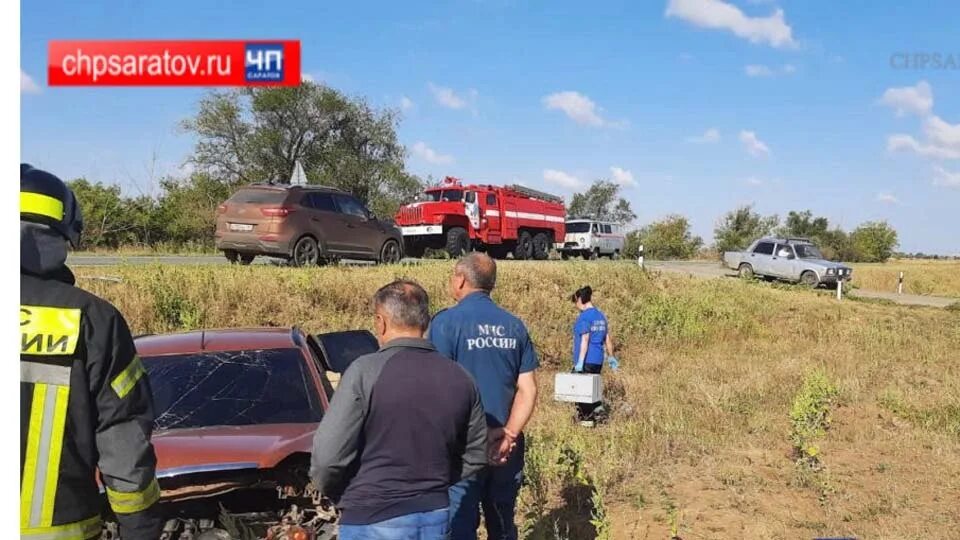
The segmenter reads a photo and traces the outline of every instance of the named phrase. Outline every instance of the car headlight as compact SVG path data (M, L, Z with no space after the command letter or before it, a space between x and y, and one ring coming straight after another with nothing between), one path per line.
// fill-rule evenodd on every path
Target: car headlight
M833 268L828 268L826 272L827 275L831 275L835 274L835 269Z
M579 244L581 245L585 245L586 243L586 238L584 237L580 237L579 240Z

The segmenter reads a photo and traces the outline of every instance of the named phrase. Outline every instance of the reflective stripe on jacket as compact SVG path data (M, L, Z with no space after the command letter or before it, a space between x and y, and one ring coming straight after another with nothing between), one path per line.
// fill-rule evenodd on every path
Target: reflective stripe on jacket
M72 285L72 276L64 268L55 279L21 273L20 327L21 331L21 487L20 520L21 538L49 540L98 538L101 528L102 497L95 477L98 468L109 504L120 525L121 536L126 539L158 538L162 525L158 503L160 492L155 475L156 458L150 440L153 418L149 385L125 320L110 304Z

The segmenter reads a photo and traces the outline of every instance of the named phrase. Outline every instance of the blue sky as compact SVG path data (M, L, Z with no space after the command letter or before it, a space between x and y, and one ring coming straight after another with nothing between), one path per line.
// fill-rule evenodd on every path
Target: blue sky
M178 122L193 113L204 88L48 88L45 73L47 42L52 39L119 39L276 38L301 39L304 74L378 105L405 109L399 135L410 151L409 168L417 174L454 175L486 183L522 183L566 195L598 177L619 179L642 224L675 212L690 217L695 232L710 241L716 218L740 203L752 203L765 214L808 208L849 230L865 220L887 220L899 230L903 250L960 254L960 45L956 31L960 5L955 0L931 1L916 5L890 1L836 2L805 0L654 0L611 2L461 0L446 2L287 2L270 4L244 1L72 2L23 2L21 18L21 110L22 158L67 178L80 177L121 184L128 193L151 193L164 174L177 174L194 141L177 130ZM916 54L941 54L941 66L917 66Z

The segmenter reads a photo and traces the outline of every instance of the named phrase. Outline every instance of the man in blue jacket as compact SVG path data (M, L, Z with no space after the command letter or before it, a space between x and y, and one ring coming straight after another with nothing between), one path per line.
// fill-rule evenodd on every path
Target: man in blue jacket
M512 540L518 538L514 518L517 495L521 484L524 459L524 444L522 432L533 412L537 393L535 371L539 365L532 341L522 321L496 304L490 296L496 281L496 262L483 253L470 253L458 261L450 280L450 292L458 302L456 306L438 313L431 323L428 336L439 352L460 364L473 376L479 390L488 425L491 467L453 486L450 491L451 537L455 540L476 540L482 506L488 538L492 540Z

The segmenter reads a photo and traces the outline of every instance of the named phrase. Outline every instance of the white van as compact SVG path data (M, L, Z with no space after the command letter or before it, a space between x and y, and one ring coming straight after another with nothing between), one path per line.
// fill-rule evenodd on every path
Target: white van
M624 250L625 237L619 224L589 219L570 219L566 221L564 242L555 246L564 261L572 256L581 256L587 259L595 259L601 256L607 256L613 259L619 259Z

